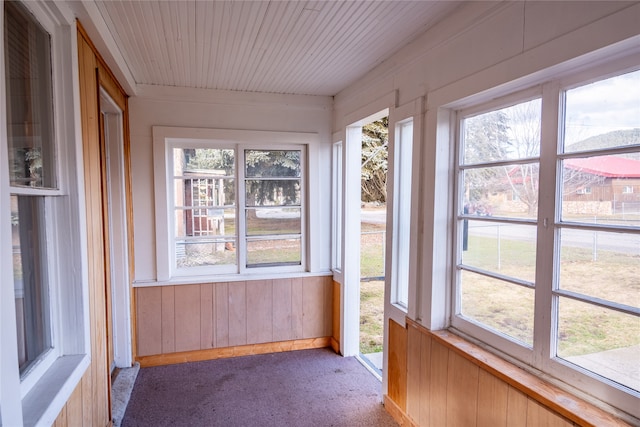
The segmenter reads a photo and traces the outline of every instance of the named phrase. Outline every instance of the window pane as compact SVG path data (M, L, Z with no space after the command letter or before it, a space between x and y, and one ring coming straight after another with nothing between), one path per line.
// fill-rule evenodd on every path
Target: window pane
M236 236L236 228L235 209L209 208L195 208L193 209L177 209L175 221L175 237L180 238L195 236Z
M57 186L55 174L55 155L53 135L53 108L50 45L50 36L19 2L4 2L5 12L5 58L8 153L9 157L9 173L11 185L53 188Z
M463 213L472 215L485 216L494 216L534 219L537 217L539 180L539 164L535 162L515 165L464 169L461 184L464 192L465 202L463 206Z
M231 206L235 205L235 180L227 178L210 178L202 176L198 178L176 178L174 182L174 204L176 207L203 206Z
M246 214L246 221L247 235L251 236L262 235L301 234L301 208L275 208L273 209L247 209Z
M13 269L17 325L18 353L21 374L25 372L33 363L51 347L48 282L47 277L45 242L46 242L44 221L45 213L43 197L23 196L11 196L12 235L13 249Z
M460 290L461 314L487 327L531 346L533 345L534 294L533 289L527 288L466 271L461 271L460 280Z
M245 176L250 178L287 177L300 177L301 169L301 151L297 150L245 150L245 161L246 167Z
M247 267L264 267L272 265L301 265L301 241L298 237L293 239L253 240L248 240L247 245Z
M493 161L534 158L539 156L540 148L541 113L541 99L535 99L520 104L467 118L463 120L463 153L464 164L472 164L489 162Z
M294 180L246 180L246 206L300 206L301 202L300 185L300 179Z
M640 343L640 318L567 298L559 297L559 311L558 344L557 355L575 364L633 389L640 391L640 366L638 362L638 347Z
M569 152L626 146L640 143L640 70L565 91L565 142L564 151Z
M216 239L212 238L210 239L201 239L190 241L178 240L175 245L176 257L176 264L178 268L207 266L224 265L236 265L235 239L231 238L222 238Z
M593 157L565 159L562 163L563 181L562 219L566 220L602 223L620 225L640 225L640 153L626 155L592 156Z
M562 229L560 236L560 288L611 301L635 307L640 307L640 263L638 259L640 255L640 236L627 233L613 233L598 231Z
M174 176L190 176L223 177L233 177L235 169L235 155L233 149L197 148L174 148L173 152L174 172Z
M477 221L469 220L467 225L468 235L467 244L462 253L462 264L524 280L534 282L535 278L536 246L536 227L532 225L519 225L490 221Z

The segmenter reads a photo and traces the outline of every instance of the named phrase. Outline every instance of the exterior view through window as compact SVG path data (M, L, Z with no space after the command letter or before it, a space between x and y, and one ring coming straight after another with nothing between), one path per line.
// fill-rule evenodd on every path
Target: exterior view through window
M456 216L457 232L453 326L533 366L570 382L576 371L610 386L617 393L630 394L640 391L637 359L640 343L640 170L640 70L563 86L551 84L526 92L519 98L513 93L502 105L495 103L475 106L458 113L459 130Z

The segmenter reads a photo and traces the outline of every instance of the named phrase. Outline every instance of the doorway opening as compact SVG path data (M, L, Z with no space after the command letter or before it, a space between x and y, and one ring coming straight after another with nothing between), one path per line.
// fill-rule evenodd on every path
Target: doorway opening
M359 333L359 357L378 378L382 377L383 364L385 280L385 268L387 217L387 184L388 154L388 115L383 112L362 125L361 156L360 260L360 285L359 302L360 306Z

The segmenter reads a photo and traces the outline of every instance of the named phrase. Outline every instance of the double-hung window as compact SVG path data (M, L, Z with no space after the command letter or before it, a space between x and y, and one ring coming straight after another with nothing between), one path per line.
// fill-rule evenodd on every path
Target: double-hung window
M73 93L61 90L73 83L70 33L74 20L63 13L51 13L57 10L54 4L4 2L2 19L4 40L2 49L4 62L2 113L0 200L2 263L0 270L0 304L3 315L0 330L2 341L0 352L0 425L52 423L89 364L86 313L84 309L85 291L82 280L81 233L81 215L73 116L74 106Z
M456 232L452 326L477 339L638 418L637 400L640 395L637 354L640 343L640 197L622 190L640 180L640 70L627 60L613 73L612 68L592 70L573 76L563 75L531 89L461 110L457 114L458 129L455 220Z
M158 242L158 280L194 276L236 274L299 272L305 271L306 246L305 237L305 144L253 144L238 140L252 132L232 131L234 138L216 139L169 138L163 133L167 128L156 128L156 171L168 171L157 185L156 209L159 213ZM166 214L166 226L163 218Z

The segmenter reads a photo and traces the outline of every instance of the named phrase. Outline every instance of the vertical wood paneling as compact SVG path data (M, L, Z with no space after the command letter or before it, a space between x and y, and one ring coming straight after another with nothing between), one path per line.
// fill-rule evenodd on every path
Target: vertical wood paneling
M90 368L85 374L82 379L82 399L83 411L82 426L91 426L93 421L93 409L91 392L92 386L92 371Z
M207 349L215 347L214 328L214 299L213 284L202 284L200 287L200 293L201 297L200 304L200 312L201 316L200 323L200 349Z
M228 293L229 315L229 346L247 345L247 326L246 293L246 282L234 282L229 284Z
M529 398L527 404L526 418L528 427L540 426L551 427L571 427L573 424L559 415L551 411L537 402Z
M174 299L175 303L174 307L175 327L175 351L187 351L200 349L200 344L201 332L200 328L201 324L200 299L200 285L186 285L184 286L174 287Z
M478 380L478 398L477 425L480 427L507 427L507 414L508 392L509 386L503 381L483 370L480 370Z
M162 317L161 316L162 353L168 353L175 352L175 286L164 286L162 289L161 309Z
M388 395L396 404L401 410L406 412L407 386L407 330L402 326L390 319L389 321L388 354Z
M422 335L418 329L412 325L408 325L407 330L407 372L414 372L418 375L409 375L407 378L407 397L406 412L412 419L419 420L420 416L420 402L421 398L420 389L421 376L419 374L421 370L422 349L421 340Z
M276 279L272 281L273 297L273 341L284 341L293 339L292 320L292 279Z
M420 401L419 417L418 420L420 425L428 425L430 418L431 398L430 394L431 372L432 365L431 364L432 349L433 341L430 336L421 333L421 351L420 370L417 374L413 371L408 371L408 377L415 375L420 378L420 393L419 397Z
M76 387L66 405L66 416L69 425L78 425L82 422L83 418L83 403L82 382L76 386Z
M470 362L454 352L449 350L447 394L447 424L454 425L467 426L471 427L476 425L477 417L478 382L479 370L478 366Z
M142 356L162 353L162 312L161 308L162 300L162 288L158 287L151 287L147 288L136 288L136 301L137 305L136 314L137 318L136 322L137 328L137 347L138 355Z
M324 291L324 299L322 308L323 320L323 329L322 336L332 336L333 318L332 314L333 300L333 285L331 277L321 277L323 285Z
M215 318L215 327L216 347L225 347L229 346L229 307L228 303L229 297L229 288L228 283L217 283L214 285L215 295L215 308L214 312Z
M340 314L341 306L341 299L340 284L337 282L332 280L333 286L332 316L332 336L339 344L341 340L340 329L340 320L341 312Z
M273 341L273 288L271 280L254 281L246 282L246 322L247 344L264 343Z
M510 427L526 427L527 423L526 424L527 402L527 398L525 394L510 386L509 385L507 395L507 417L506 424Z
M304 337L304 330L303 326L304 322L303 318L304 316L303 307L304 309L303 296L304 283L302 278L292 278L292 329L293 339L300 339Z
M324 315L323 311L324 291L324 282L322 277L305 277L303 280L303 288L302 292L303 296L303 338L310 338L324 335Z
M438 426L442 426L446 425L447 407L447 387L448 383L447 379L448 373L448 349L442 345L432 340L431 345L431 358L429 390L430 399L429 403L430 407L429 412L430 420L429 425Z

